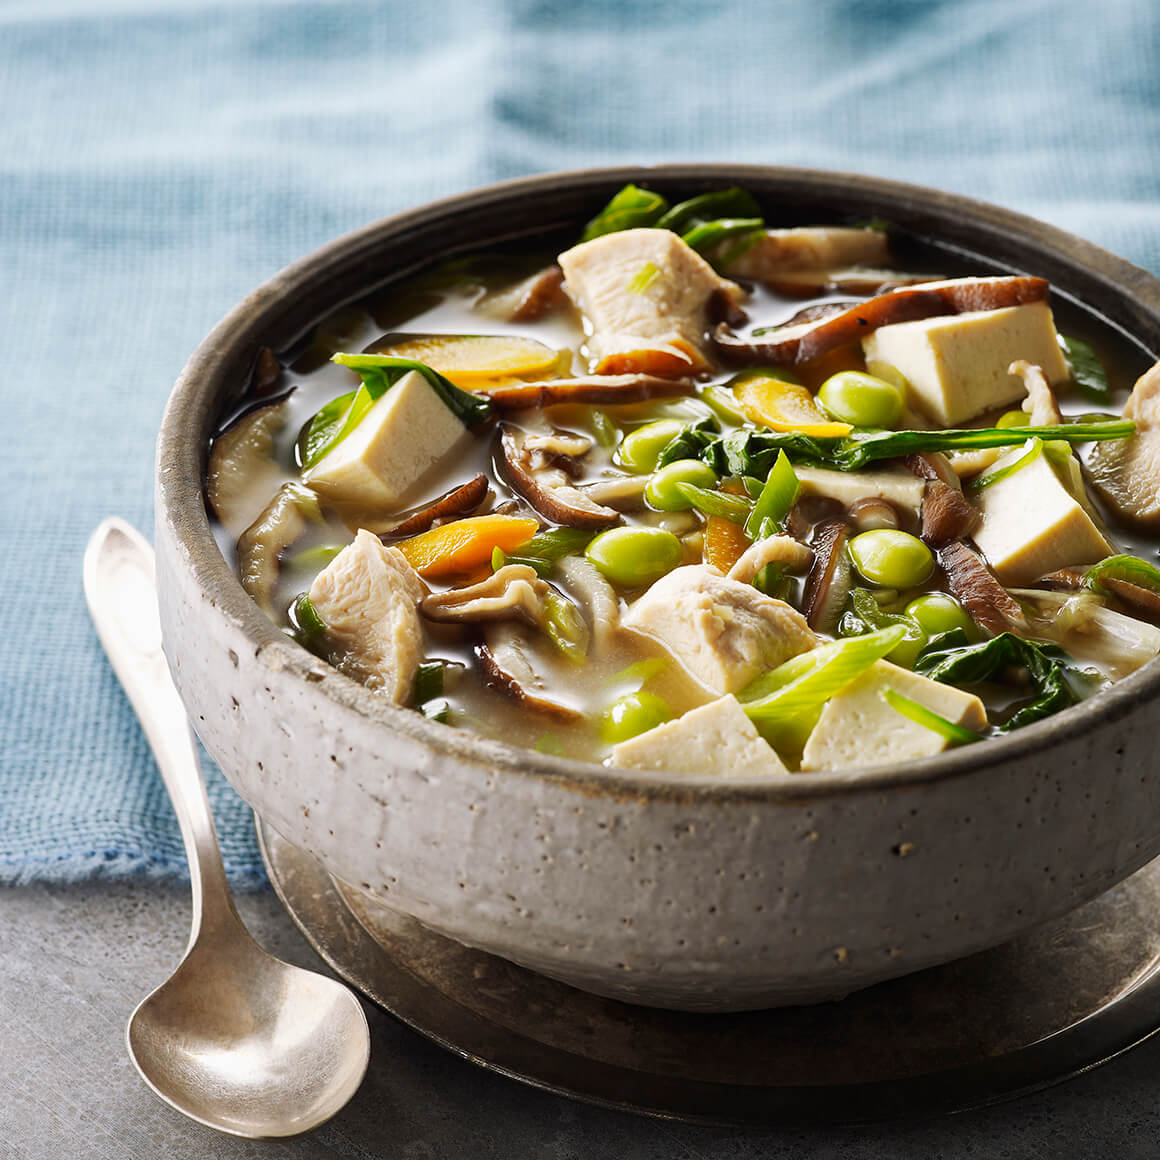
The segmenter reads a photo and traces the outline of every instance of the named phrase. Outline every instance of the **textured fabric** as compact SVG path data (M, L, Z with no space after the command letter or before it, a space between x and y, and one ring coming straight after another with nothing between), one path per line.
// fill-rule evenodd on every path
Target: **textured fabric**
M83 544L98 519L113 512L151 528L151 449L168 388L199 339L243 293L319 243L389 212L503 177L590 164L699 160L806 164L897 177L982 197L1039 216L1160 272L1160 7L1148 0L859 0L737 4L722 0L428 0L237 0L217 4L187 0L11 0L0 5L0 361L6 463L0 565L5 646L0 651L0 880L185 873L174 820L144 742L88 624L79 583ZM248 811L206 762L229 873L239 885L262 881Z

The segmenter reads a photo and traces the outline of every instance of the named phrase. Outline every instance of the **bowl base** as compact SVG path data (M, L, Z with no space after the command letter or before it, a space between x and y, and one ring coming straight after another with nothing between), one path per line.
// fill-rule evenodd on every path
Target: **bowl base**
M409 917L375 905L330 878L316 862L258 821L259 845L274 888L295 922L328 965L366 996L416 1030L466 1059L534 1086L597 1104L668 1118L732 1125L865 1122L948 1113L993 1103L1061 1081L1119 1054L1154 1033L1160 1022L1160 859L1076 912L993 950L862 990L839 1002L727 1015L688 1014L635 1006L587 994L436 934Z

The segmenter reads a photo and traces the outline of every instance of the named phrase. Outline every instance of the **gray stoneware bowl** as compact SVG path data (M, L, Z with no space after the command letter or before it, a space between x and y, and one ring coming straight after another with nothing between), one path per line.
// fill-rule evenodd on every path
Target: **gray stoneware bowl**
M682 196L737 183L751 189L776 224L882 216L997 267L1049 277L1057 300L1080 302L1134 340L1141 365L1160 350L1160 281L1102 250L1026 217L935 191L857 176L781 168L702 165L584 171L514 181L431 204L340 238L278 274L235 308L197 349L177 383L165 415L158 448L156 548L165 651L198 733L238 791L270 825L346 883L450 936L594 993L660 1007L721 1012L816 1001L981 950L1081 905L1160 854L1160 758L1154 732L1160 665L1151 664L1090 702L1002 739L894 768L763 780L617 772L480 739L383 702L283 636L246 596L214 541L202 497L206 447L216 420L238 397L260 345L284 350L332 308L448 254L580 224L630 179Z

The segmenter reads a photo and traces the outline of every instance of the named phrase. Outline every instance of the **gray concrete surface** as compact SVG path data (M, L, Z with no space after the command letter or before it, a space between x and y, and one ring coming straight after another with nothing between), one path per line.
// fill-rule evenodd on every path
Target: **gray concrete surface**
M738 1131L657 1122L582 1105L496 1077L439 1049L377 1010L371 1010L372 1064L363 1088L343 1113L313 1134L290 1142L254 1142L227 1138L188 1121L154 1098L134 1072L123 1047L125 1019L138 1000L169 973L184 949L190 915L187 892L148 885L95 884L77 888L31 887L0 892L0 1157L27 1160L194 1158L198 1160L286 1157L332 1160L475 1158L557 1160L748 1160L775 1155L780 1160L882 1160L888 1158L1031 1158L1037 1160L1114 1156L1121 1160L1155 1160L1160 1154L1160 1041L1155 1040L1107 1066L1055 1089L996 1108L939 1121L865 1129ZM320 965L270 892L240 898L242 917L266 948L301 965Z

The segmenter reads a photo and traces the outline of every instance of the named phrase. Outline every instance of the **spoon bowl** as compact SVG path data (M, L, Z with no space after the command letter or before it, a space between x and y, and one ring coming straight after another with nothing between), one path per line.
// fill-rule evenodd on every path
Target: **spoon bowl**
M174 974L139 1005L128 1022L127 1043L130 1057L145 1081L161 1099L193 1119L221 1131L244 1137L283 1137L307 1131L338 1113L359 1087L369 1062L369 1031L362 1005L349 989L337 981L278 960L257 946L239 919L230 894L185 709L173 685L162 650L154 582L153 555L148 543L123 520L105 519L90 539L84 562L84 590L98 635L145 731L176 812L190 868L193 907L192 930L186 953Z
M246 1137L276 1137L300 1133L332 1117L357 1091L367 1067L366 1024L362 1008L349 990L314 972L295 968L268 955L242 931L229 941L200 941L183 960L174 975L144 999L131 1016L127 1030L128 1049L135 1066L155 1093L187 1116L223 1131Z

